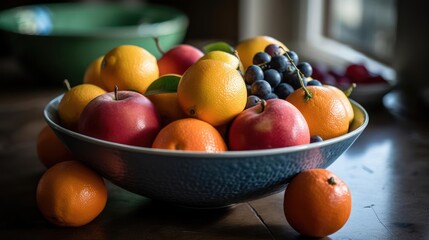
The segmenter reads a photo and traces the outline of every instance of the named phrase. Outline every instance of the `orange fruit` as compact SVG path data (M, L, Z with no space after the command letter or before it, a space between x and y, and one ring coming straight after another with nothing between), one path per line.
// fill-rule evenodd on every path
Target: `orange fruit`
M306 87L312 96L310 99L306 99L306 94L303 88L297 89L285 99L298 108L305 118L309 127L311 136L319 136L325 140L340 136L348 132L350 122L347 110L344 106L344 99L339 97L337 93L332 89L324 86L308 86Z
M245 83L241 74L227 63L217 60L207 59L195 63L184 73L179 83L177 90L177 96L179 104L184 112L189 116L205 121L214 126L219 126L229 122L244 109L247 99L247 92Z
M177 99L177 93L161 93L157 94L147 95L147 98L153 103L159 114L162 122L163 127L164 126L173 121L187 117L187 116L183 111L180 106Z
M230 66L242 72L244 72L244 69L242 64L239 58L236 56L227 52L218 50L213 50L215 51L211 51L203 55L199 60L199 61L209 59L217 60L222 61L226 63L232 65Z
M348 187L338 176L326 169L310 169L302 172L295 176L288 185L284 194L284 213L287 220L291 227L301 234L307 236L321 238L329 235L337 231L345 225L351 213L352 203L351 193Z
M276 39L272 37L263 35L253 37L242 40L237 44L235 48L243 65L244 69L248 69L246 68L253 64L253 58L255 54L259 52L263 52L266 46L270 44L275 44L279 45L286 51L288 51L288 49L283 43Z
M326 87L331 89L336 93L338 98L342 100L341 101L346 109L347 117L349 119L349 123L351 123L354 119L354 113L352 105L349 99L345 93L340 89L334 86L330 85L323 85Z
M89 64L84 73L83 83L88 83L93 84L102 88L104 88L103 81L102 83L101 76L101 64L104 56L101 56L96 59Z
M70 160L74 159L72 154L68 148L64 145L51 128L46 124L41 130L38 135L36 148L38 157L41 163L47 168L49 168L59 162Z
M144 48L133 45L121 45L114 48L107 53L104 57L101 66L101 77L106 90L112 92L114 90L116 84L119 90L132 90L144 94L148 86L159 77L159 71L156 57Z
M65 92L58 106L58 112L60 121L62 126L72 130L76 130L81 113L86 106L91 100L100 95L106 93L105 90L93 84L84 83L75 86Z
M216 128L205 122L194 118L184 118L172 122L160 130L151 147L155 148L175 150L197 151L208 152L222 152L227 150L227 147L221 135Z
M56 164L50 168L46 170L40 179L37 186L36 197L38 207L44 217L53 224L60 226L81 226L90 222L100 214L106 205L107 197L107 189L102 177L85 165L77 161L65 161Z

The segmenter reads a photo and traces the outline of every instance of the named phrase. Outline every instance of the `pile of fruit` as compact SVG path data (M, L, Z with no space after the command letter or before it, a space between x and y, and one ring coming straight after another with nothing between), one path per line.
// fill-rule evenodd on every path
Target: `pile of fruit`
M296 146L338 137L353 129L354 110L345 93L335 87L326 85L311 77L313 73L312 66L306 62L300 62L298 54L290 50L282 42L267 36L258 36L241 41L234 47L222 42L211 43L202 50L190 45L181 44L164 53L159 60L142 47L131 45L121 45L109 51L88 66L83 83L68 88L58 105L58 116L62 127L99 139L136 146L175 150L213 152L236 151ZM82 170L85 166L74 160L73 156L56 137L49 127L45 127L38 139L38 151L40 159L48 169L40 180L37 194L39 207L46 218L57 225L78 226L88 223L100 213L106 203L106 190L96 173L89 170ZM306 235L319 237L328 235L338 230L347 220L351 209L350 194L344 183L330 171L320 169L316 172L310 171L301 173L303 180L296 180L298 187L292 182L285 193L285 216L293 228ZM62 200L58 195L65 194L62 198L72 197L70 193L63 193L65 184L73 192L90 191L84 187L94 185L95 192L78 196L94 196L93 199L73 199L74 203ZM313 219L336 219L313 222L305 218L311 213L300 213L300 209L312 210ZM310 194L319 183L324 191L315 196ZM83 204L96 210L82 215ZM54 183L62 174L68 176L58 183ZM308 207L322 204L325 210ZM336 221L333 227L326 229L323 225L329 224ZM73 184L88 179L89 184ZM48 147L56 146L55 151L46 151ZM301 191L311 195L298 197ZM321 216L322 212L333 216ZM309 185L312 180L318 182ZM344 200L342 205L337 203Z

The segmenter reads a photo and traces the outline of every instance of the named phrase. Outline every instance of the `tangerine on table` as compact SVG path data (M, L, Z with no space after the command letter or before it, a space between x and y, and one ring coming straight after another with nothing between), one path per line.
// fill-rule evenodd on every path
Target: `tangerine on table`
M77 161L65 161L56 164L50 168L46 170L40 179L37 186L36 197L38 207L44 217L50 222L59 226L71 226L75 227L84 225L90 222L98 216L105 207L107 199L107 189L102 177L88 167Z
M241 61L245 70L246 69L253 63L253 58L255 54L259 52L263 52L266 46L270 44L276 44L280 46L286 51L288 51L288 49L283 43L273 37L262 35L241 40L235 47Z
M330 88L323 86L306 86L307 90L311 93L312 97L308 99L306 98L306 94L303 88L299 88L289 95L286 99L288 101L298 108L304 116L309 126L311 136L319 136L325 140L340 136L348 132L350 121L350 117L348 112L344 105L344 98L340 98L336 92Z
M344 226L350 216L352 205L351 193L348 187L338 176L326 169L310 169L302 172L295 176L287 186L284 195L284 213L287 220L291 227L301 234L312 237L325 237L337 231Z
M77 124L79 120L81 113L86 106L91 100L100 95L101 95L107 92L105 90L93 84L84 83L75 86L71 88L66 92L64 94L58 106L58 112L60 121L63 126L69 129L74 130L77 128Z
M219 131L211 125L204 121L193 118L184 118L172 122L160 130L151 147L155 148L175 150L197 151L208 152L222 152L227 150L227 146Z
M132 90L144 94L148 86L159 77L159 70L156 57L144 48L134 45L121 45L112 49L104 56L101 67L101 77L106 90L112 92L113 92L116 84L119 90Z
M177 92L178 101L182 109L187 115L207 122L216 127L227 123L230 121L244 109L247 101L247 92L245 83L241 74L227 63L218 60L206 59L197 62L190 67L183 75L178 85Z
M53 130L46 124L41 130L38 135L36 148L38 157L42 164L47 168L49 168L59 162L70 160L74 159L72 154L70 150L65 146L55 134Z

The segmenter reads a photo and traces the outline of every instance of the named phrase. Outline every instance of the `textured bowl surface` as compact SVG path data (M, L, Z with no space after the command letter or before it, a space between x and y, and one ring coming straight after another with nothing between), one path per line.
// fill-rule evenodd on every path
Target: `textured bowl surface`
M128 5L116 3L53 3L47 4L31 5L13 8L0 12L0 30L4 31L9 38L13 50L19 60L25 67L38 76L38 80L44 82L62 84L63 80L67 79L74 85L81 83L85 69L95 59L107 53L110 49L123 44L131 44L143 47L159 58L160 53L157 49L154 37L158 37L162 48L166 50L182 42L185 36L188 25L188 18L184 13L176 9L166 6L150 4Z
M58 124L57 107L62 96L58 96L47 104L44 110L44 117L48 124L79 159L93 168L109 181L129 191L154 199L178 205L196 208L216 208L260 198L283 190L292 177L301 171L313 168L326 168L350 147L367 126L369 120L367 112L360 105L353 101L357 114L361 116L363 120L356 129L343 136L317 143L284 148L248 151L230 151L222 153L208 153L164 150L129 146L105 141L93 138L65 129Z

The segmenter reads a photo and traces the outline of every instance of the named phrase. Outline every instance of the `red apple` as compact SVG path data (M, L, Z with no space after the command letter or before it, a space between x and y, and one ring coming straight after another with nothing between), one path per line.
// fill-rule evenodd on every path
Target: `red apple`
M164 53L158 61L159 73L160 76L167 74L175 74L182 75L191 65L197 61L204 55L202 51L195 47L191 45L185 44L181 44L174 47L168 51Z
M78 132L96 138L113 142L137 146L147 147L151 147L152 143L161 127L160 117L151 101L142 94L132 91L116 91L103 94L97 97L88 103L81 114L78 125Z
M345 70L345 76L349 78L352 82L360 83L362 82L366 82L370 79L371 75L367 68L362 64L351 64L347 66Z
M282 99L271 99L266 101L264 100L259 104L242 111L233 121L229 131L229 150L247 150L264 149L286 147L310 143L310 132L305 118L297 108L288 102Z

